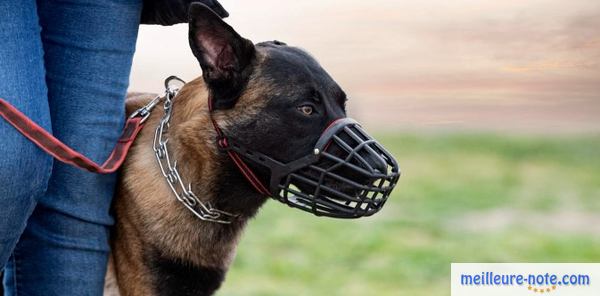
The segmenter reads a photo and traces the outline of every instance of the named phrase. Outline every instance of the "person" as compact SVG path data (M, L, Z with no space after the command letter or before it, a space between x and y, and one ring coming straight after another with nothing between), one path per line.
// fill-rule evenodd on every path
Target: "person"
M125 118L124 104L142 9L142 0L115 0L107 1L85 0L63 1L41 0L0 1L0 96L65 143L98 163L107 158L120 134ZM4 295L102 295L104 278L109 250L109 227L113 222L109 210L116 181L116 174L102 175L90 173L55 161L14 129L8 123L1 121L0 129L0 266L4 266Z
M121 132L125 118L124 99L126 95L139 24L171 25L187 21L187 8L193 0L82 0L61 1L57 0L0 0L0 96L63 142L97 163L102 163L110 154ZM110 227L114 222L110 214L110 206L116 183L116 174L103 175L95 174L55 161L0 118L0 271L4 270L3 286L5 295L102 295L109 250ZM217 0L196 0L209 6L223 18L229 15Z

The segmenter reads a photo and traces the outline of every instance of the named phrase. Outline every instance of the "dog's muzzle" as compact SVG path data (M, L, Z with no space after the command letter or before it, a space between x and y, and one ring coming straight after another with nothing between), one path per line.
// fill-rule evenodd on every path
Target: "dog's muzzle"
M375 140L366 133L356 121L350 118L343 118L332 122L319 138L312 153L288 163L282 163L264 154L247 149L232 141L220 141L220 146L226 150L232 151L270 170L270 183L267 190L258 180L248 168L255 179L254 183L246 172L242 171L256 189L290 206L310 212L318 216L326 216L340 218L356 218L373 215L382 208L400 177L399 167L395 159Z

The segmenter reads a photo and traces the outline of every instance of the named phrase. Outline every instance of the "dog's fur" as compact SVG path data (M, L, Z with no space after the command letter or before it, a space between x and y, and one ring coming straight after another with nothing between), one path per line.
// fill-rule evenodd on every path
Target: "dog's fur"
M242 230L266 199L254 191L224 152L217 150L216 133L210 121L207 100L211 98L215 108L214 117L225 133L250 148L268 153L274 158L286 162L310 153L321 132L332 119L345 117L344 103L346 99L344 92L310 55L299 49L277 42L268 42L255 45L240 36L205 6L193 4L190 9L190 45L203 70L203 77L187 83L176 97L168 137L169 150L176 161L184 182L191 182L192 189L203 202L209 202L216 208L240 215L232 223L227 225L201 221L176 200L159 170L152 148L154 130L163 114L161 105L154 110L141 133L131 149L123 168L114 208L117 223L112 238L112 253L107 276L106 295L165 295L210 295L219 288L232 261ZM142 106L156 95L147 94L130 94L126 109L130 113ZM269 177L264 168L250 164L264 182ZM314 111L308 114L306 106Z

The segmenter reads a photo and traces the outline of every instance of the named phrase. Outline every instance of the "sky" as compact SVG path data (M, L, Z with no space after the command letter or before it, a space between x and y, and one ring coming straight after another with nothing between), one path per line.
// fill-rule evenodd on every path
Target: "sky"
M514 132L575 133L600 131L600 0L526 0L480 1L458 0L449 1L433 0L408 1L358 0L285 1L265 0L241 1L221 0L231 16L227 20L241 35L256 42L268 40L280 40L309 51L344 89L349 96L349 113L369 127L390 130L442 131L449 130L488 130ZM201 71L188 46L186 24L171 27L141 26L131 80L131 90L160 92L163 78L174 73L188 80L200 75Z

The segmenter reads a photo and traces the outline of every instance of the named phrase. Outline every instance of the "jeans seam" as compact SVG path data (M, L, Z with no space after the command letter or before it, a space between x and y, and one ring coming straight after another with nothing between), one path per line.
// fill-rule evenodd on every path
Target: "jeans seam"
M18 278L20 273L19 269L18 258L17 249L15 248L12 255L13 259L12 262L13 266L13 270L14 272L12 278L14 293L15 296L19 295L20 288L19 286L20 282Z

